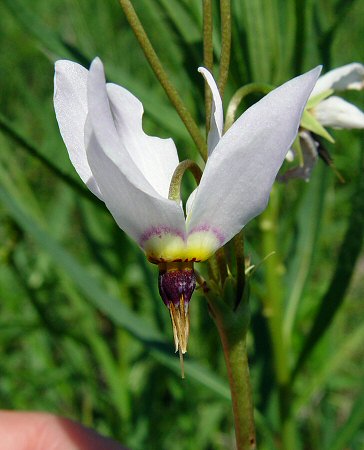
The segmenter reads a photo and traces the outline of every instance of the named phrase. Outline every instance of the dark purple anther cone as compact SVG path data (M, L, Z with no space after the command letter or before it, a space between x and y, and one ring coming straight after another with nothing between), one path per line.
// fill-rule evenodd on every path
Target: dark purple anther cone
M159 275L159 291L164 303L165 303L168 308L171 302L177 307L179 304L181 299L184 298L184 303L187 307L195 288L196 284L196 279L193 268L193 263L164 263L159 266L160 270Z

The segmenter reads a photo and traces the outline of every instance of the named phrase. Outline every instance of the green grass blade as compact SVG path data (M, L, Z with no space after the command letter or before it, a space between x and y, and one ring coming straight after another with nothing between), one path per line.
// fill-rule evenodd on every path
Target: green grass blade
M289 270L287 278L287 287L288 297L285 303L284 328L285 339L290 340L300 302L306 283L311 271L322 217L325 188L327 184L327 168L322 164L317 167L306 191L298 215L298 234L297 243L294 253L294 259L288 264Z
M158 0L161 6L172 22L186 43L191 44L197 42L201 39L201 30L199 24L196 23L196 19L194 18L192 13L192 9L187 9L182 5L180 1L174 0Z
M249 57L251 65L252 75L253 81L264 82L271 82L271 68L268 42L266 36L266 26L262 12L264 10L264 6L262 0L257 0L253 1L247 0L242 1L243 15L245 24L248 50L249 48Z
M95 196L87 189L57 166L49 159L42 154L37 148L36 145L31 142L4 116L0 112L0 130L21 148L34 158L39 161L57 177L83 197L94 202L96 201Z
M335 431L334 435L329 444L326 448L326 450L340 450L348 448L355 448L350 446L351 440L355 434L364 424L364 388L356 397L351 413L345 423L340 429Z
M271 62L270 66L271 74L271 80L274 84L278 81L285 78L286 67L282 66L282 41L283 37L281 33L280 34L279 16L286 7L285 5L279 5L279 0L265 0L262 12L264 15L264 20L266 36L269 46L268 54Z
M50 56L52 61L59 59L69 59L78 62L88 68L92 60L96 55L86 55L84 51L63 40L61 36L54 31L41 21L31 10L26 2L19 0L5 0L4 4L12 14L15 19L22 27L27 35L31 36L40 47ZM123 66L114 66L113 64L105 63L107 79L120 83L125 87L130 90L142 100L148 116L152 117L154 122L163 126L163 130L172 134L174 138L178 137L185 140L188 135L184 128L176 112L169 104L167 97L155 91L133 74L132 76ZM168 116L168 120L164 119Z
M37 41L41 43L46 48L55 54L68 54L69 58L71 54L58 35L50 29L44 26L37 16L38 15L33 14L32 10L25 5L24 2L17 0L4 0L3 4L13 15L28 35L32 36Z
M294 0L288 2L282 2L285 6L283 14L280 14L281 21L279 26L284 29L284 35L281 36L281 46L282 44L281 53L282 51L281 60L281 69L277 67L276 70L278 71L277 78L278 82L282 81L283 71L287 77L293 75L292 71L296 55L295 54L296 49L295 46L296 35L297 25L297 18L295 4ZM302 25L300 22L300 26Z
M343 302L348 287L352 277L356 262L359 256L363 242L364 232L364 182L363 155L364 151L362 150L357 188L352 201L352 210L348 227L341 246L337 260L337 264L330 284L322 299L317 313L297 361L293 376L296 376L304 363L318 342L327 330Z
M170 354L171 347L156 328L138 316L121 302L103 290L96 280L86 272L73 257L56 242L45 230L41 228L19 203L4 188L0 186L0 199L10 214L23 230L31 236L42 249L46 251L56 264L62 268L92 304L115 324L125 329L146 346L157 360L178 373L180 369L178 359ZM195 362L187 360L185 366L187 376L204 385L220 396L226 399L230 399L229 387L215 375Z
M299 396L294 406L294 410L295 414L300 414L303 408L309 404L310 400L319 390L324 388L325 384L332 379L336 372L345 367L347 361L351 360L353 354L361 348L364 341L364 323L348 335L346 339L336 350L331 356L328 356L323 365L316 370L311 376L309 381L306 385L303 392Z

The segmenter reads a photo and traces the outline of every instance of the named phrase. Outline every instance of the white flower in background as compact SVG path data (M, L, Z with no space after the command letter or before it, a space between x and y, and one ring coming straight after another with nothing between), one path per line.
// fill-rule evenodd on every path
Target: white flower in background
M320 72L317 68L282 85L246 111L222 137L223 115L222 104L215 81L207 69L199 68L213 92L211 127L208 139L209 155L200 183L187 202L186 215L180 202L168 198L172 176L179 162L175 145L172 139L161 139L146 135L142 128L143 106L137 98L124 88L112 83L106 83L102 62L97 57L92 63L89 71L74 62L63 60L56 62L54 105L59 126L72 163L82 180L95 195L104 202L118 224L145 252L149 260L159 265L161 273L159 285L162 298L170 310L175 334L176 348L185 353L188 334L188 304L195 286L193 262L206 260L243 228L245 224L265 209L273 182L287 152L296 136L303 109Z
M330 71L319 78L311 94L307 107L310 111L310 102L312 105L311 112L322 126L340 129L349 129L364 128L364 114L359 108L337 96L330 94L342 91L353 90L362 90L364 87L364 65L357 63L351 63Z
M335 141L324 127L339 129L364 129L364 113L357 107L343 99L333 94L337 92L351 90L362 90L364 86L364 65L357 63L351 63L330 71L319 78L308 100L301 122L301 129L298 136L300 140L295 142L296 148L289 150L286 156L287 161L291 162L295 159L296 153L300 153L301 161L299 166L289 169L282 175L277 176L279 181L286 181L293 178L301 178L308 182L319 155L323 158L325 162L333 168L339 179L344 180L336 170L331 156L319 141L315 134L326 139L333 144Z

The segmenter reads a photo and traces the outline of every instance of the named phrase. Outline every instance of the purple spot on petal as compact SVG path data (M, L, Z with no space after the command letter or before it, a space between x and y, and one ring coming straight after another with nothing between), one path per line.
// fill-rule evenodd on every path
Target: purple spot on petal
M143 247L143 245L146 241L155 236L158 236L158 238L162 239L163 235L169 234L174 235L179 237L183 240L185 240L185 236L184 233L177 229L176 229L166 226L160 225L162 226L153 226L147 229L141 236L139 240L139 244Z
M212 232L216 237L219 241L221 245L225 242L225 237L222 232L218 229L210 226L206 224L205 225L201 225L196 227L191 230L190 229L189 235L190 235L196 232Z

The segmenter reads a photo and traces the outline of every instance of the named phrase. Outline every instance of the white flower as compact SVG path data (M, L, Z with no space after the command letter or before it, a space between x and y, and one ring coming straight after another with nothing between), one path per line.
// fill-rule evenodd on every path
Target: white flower
M323 137L332 143L336 142L324 127L329 127L337 129L364 129L364 114L359 108L337 96L331 94L335 92L350 90L362 90L364 86L364 65L357 63L352 63L330 71L318 79L307 103L301 122L301 128L296 143L296 149L289 149L286 156L287 161L292 162L295 158L298 150L301 160L300 165L287 170L284 174L277 177L278 181L287 181L292 178L302 178L308 182L319 155L332 167L339 179L344 180L335 168L331 157L326 149L320 144L319 140L315 135Z
M357 107L337 96L332 96L326 98L334 92L349 90L362 90L364 87L364 65L357 63L351 63L330 71L319 78L311 94L308 104L308 108L322 126L340 129L347 129L364 128L364 113ZM311 101L314 106L310 109Z
M199 186L191 194L187 202L185 215L180 199L169 199L171 180L179 162L175 145L172 139L161 139L146 135L142 128L143 107L139 100L124 88L106 82L102 62L96 57L88 71L78 64L64 60L56 62L54 103L58 123L72 163L83 181L98 198L104 201L120 228L133 238L145 252L149 260L159 265L159 291L170 312L176 348L183 362L183 355L186 351L189 331L189 303L196 284L193 262L206 260L243 228L246 223L265 209L273 182L288 150L296 136L304 107L320 71L319 67L292 80L273 91L245 112L222 137L223 115L222 102L215 82L211 74L204 68L199 69L210 86L213 96L210 131L208 138L208 159Z
M78 64L66 60L56 61L54 104L58 123L72 163L81 178L91 191L104 202L119 226L138 243L152 262L160 263L174 261L202 261L208 258L243 228L245 224L265 209L273 182L287 152L296 136L303 109L320 72L317 68L284 84L270 93L246 111L222 137L223 115L222 104L215 81L206 69L200 68L213 93L211 128L208 139L209 155L200 184L189 200L186 218L181 203L168 198L169 187L173 173L179 162L175 145L171 139L161 139L146 135L142 128L143 107L139 100L124 88L112 83L106 83L102 62L97 57L92 63L89 71Z

